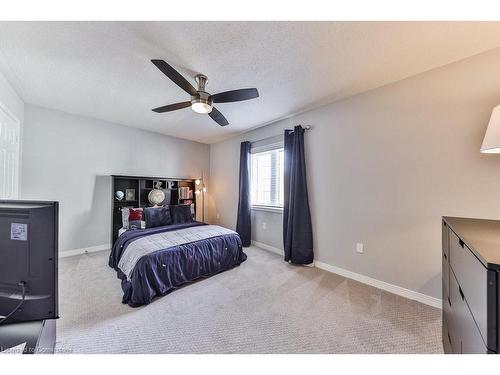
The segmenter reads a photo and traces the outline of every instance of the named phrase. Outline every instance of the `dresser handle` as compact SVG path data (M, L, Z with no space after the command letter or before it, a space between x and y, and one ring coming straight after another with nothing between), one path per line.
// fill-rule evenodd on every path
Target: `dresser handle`
M450 298L448 297L447 299L450 306L452 305L451 302Z
M459 292L462 298L463 301L465 297L463 292L460 286L459 288Z
M464 248L464 244L463 240L459 239L459 243L462 248Z
M446 253L443 253L445 259L447 259L447 257Z
M450 345L451 345L451 338L449 332L447 334Z

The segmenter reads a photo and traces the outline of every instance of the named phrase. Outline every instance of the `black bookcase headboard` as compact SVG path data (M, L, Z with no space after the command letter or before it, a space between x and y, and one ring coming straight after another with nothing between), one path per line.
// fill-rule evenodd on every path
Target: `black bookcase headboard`
M148 200L148 195L150 191L158 187L165 192L166 200L160 204L163 205L193 204L193 209L194 215L196 218L195 189L195 179L152 177L112 175L112 189L111 193L112 205L111 221L112 219L111 232L111 244L114 244L118 236L118 232L122 225L122 216L121 209L125 207L147 207L151 206ZM125 194L122 200L118 200L115 196L116 191L121 191Z

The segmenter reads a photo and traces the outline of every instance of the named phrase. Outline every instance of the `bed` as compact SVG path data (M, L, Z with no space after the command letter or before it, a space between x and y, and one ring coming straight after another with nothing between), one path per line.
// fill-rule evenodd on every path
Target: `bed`
M122 302L130 306L135 307L151 303L155 297L162 296L169 293L175 289L203 277L208 277L237 266L246 260L246 256L242 249L240 236L235 232L223 227L193 221L188 223L176 224L138 230L129 230L122 232L114 244L109 259L109 266L116 270L117 276L121 281L123 296Z

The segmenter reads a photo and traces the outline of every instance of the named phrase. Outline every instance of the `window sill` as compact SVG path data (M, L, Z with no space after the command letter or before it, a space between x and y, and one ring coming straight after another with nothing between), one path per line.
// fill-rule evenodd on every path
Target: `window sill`
M282 214L283 212L283 208L281 207L263 206L258 206L252 205L251 208L251 210L267 212L279 214Z

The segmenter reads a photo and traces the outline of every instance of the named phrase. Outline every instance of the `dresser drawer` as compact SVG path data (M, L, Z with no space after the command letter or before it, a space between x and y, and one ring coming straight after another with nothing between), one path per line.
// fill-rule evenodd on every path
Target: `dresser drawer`
M449 255L451 270L456 278L479 329L485 343L487 339L487 291L488 287L487 280L487 270L462 241L458 237L451 229L449 232L449 245L450 251ZM450 272L450 296L451 294L451 281L453 278Z
M442 286L443 306L444 306L448 303L449 293L449 288L450 270L450 266L448 260L448 258L446 258L444 252L442 255Z
M449 333L448 326L448 322L450 322L452 316L451 312L451 308L449 296L449 288L450 272L448 260L443 253L442 256L442 329L443 347L445 353L453 353L453 349L451 345L451 337Z
M456 278L452 275L450 275L450 286L451 318L449 322L448 321L449 327L450 345L453 353L476 354L483 354L487 353L487 349L484 343L481 335L467 304Z
M451 345L451 336L450 336L448 328L447 323L444 319L443 321L442 330L442 338L444 353L447 354L454 354L453 349Z
M460 312L461 298L458 287L453 275L451 275L450 280L450 288L449 307L448 311L444 311L447 327L446 327L448 331L447 335L449 338L449 345L452 350L451 353L456 354L461 354L461 331L463 324L460 320L459 313Z
M449 256L449 233L450 231L448 226L443 219L442 224L442 249L443 255L447 260Z

